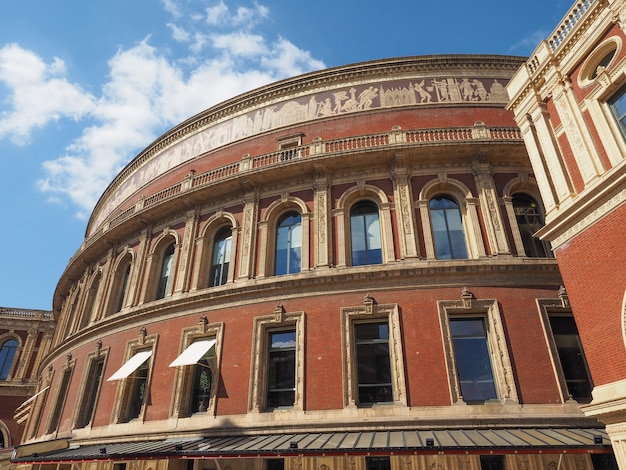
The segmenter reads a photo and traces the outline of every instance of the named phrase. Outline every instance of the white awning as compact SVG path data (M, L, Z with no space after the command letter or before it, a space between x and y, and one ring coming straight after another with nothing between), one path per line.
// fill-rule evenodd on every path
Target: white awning
M196 364L205 354L208 351L215 345L216 341L214 338L210 340L205 340L197 341L188 346L170 365L169 367L173 367L187 365Z
M48 390L50 386L46 386L41 390L25 401L20 405L20 408L25 405L32 401L38 396Z
M152 350L145 350L137 353L133 356L116 372L112 376L107 379L107 381L119 380L127 377L131 374L149 358L152 354Z
M29 418L32 405L34 400L40 395L48 390L51 386L47 386L41 390L25 401L16 409L14 413L14 417L15 421L19 424L23 424Z

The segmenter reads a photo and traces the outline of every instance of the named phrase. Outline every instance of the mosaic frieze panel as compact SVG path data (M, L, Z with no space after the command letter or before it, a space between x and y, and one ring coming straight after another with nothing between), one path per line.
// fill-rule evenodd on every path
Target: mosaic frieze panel
M392 107L455 104L508 103L508 96L505 88L506 82L492 78L460 78L434 77L371 83L349 86L344 88L321 91L256 109L211 125L200 131L183 139L154 156L124 181L101 208L91 230L97 229L103 221L117 206L150 181L173 168L202 154L241 139L272 130L321 118Z

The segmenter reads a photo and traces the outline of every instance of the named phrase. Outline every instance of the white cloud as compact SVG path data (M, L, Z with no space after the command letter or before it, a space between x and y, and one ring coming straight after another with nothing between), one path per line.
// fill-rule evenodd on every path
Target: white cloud
M9 44L0 49L0 82L6 86L9 92L0 113L0 139L8 136L15 144L24 144L28 142L32 131L36 128L42 128L51 121L67 118L77 120L85 116L94 108L94 97L84 91L77 85L69 83L65 77L65 66L62 60L55 57L51 64L47 64L33 52L26 50L15 44Z
M211 37L213 46L217 49L226 50L231 54L238 56L249 56L262 55L267 53L267 49L264 38L260 35L239 31L229 34L215 35Z
M522 39L514 44L509 48L509 53L520 53L523 55L530 55L541 41L542 41L549 35L549 31L538 30L533 32L526 37Z
M250 29L264 20L269 16L269 8L254 2L253 8L239 6L232 14L229 7L221 0L220 2L206 10L206 20L209 25L227 28L231 28L235 27L240 28Z
M169 29L175 43L188 45L189 54L175 56L167 43L157 49L148 38L130 48L121 48L108 62L109 74L98 98L87 94L64 78L66 73L63 62L57 59L47 65L35 53L13 46L0 50L0 78L13 92L9 110L0 115L0 136L26 137L32 128L62 117L82 119L85 125L80 136L69 143L61 156L43 163L44 175L39 182L39 187L51 201L69 201L77 207L79 216L86 218L111 179L142 149L167 129L202 110L240 93L289 76L324 67L322 63L284 38L268 42L262 34L251 31L252 26L270 14L266 7L256 4L251 8L239 7L233 14L223 1L206 10L206 16L199 22L197 11L183 11L190 3L164 0L165 7L172 15L172 21L160 27ZM207 31L207 23L220 18L219 31ZM25 122L19 126L13 122L16 118ZM30 113L30 106L35 106L37 113Z

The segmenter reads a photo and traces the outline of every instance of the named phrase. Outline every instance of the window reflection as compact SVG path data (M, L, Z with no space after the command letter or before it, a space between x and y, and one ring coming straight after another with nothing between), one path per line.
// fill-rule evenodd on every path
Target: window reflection
M429 204L431 221L437 259L466 259L468 256L461 214L458 204L452 198L445 196L438 196L430 200Z
M378 206L371 202L361 202L354 205L350 212L351 245L352 247L352 265L357 266L382 263L382 250L381 237Z

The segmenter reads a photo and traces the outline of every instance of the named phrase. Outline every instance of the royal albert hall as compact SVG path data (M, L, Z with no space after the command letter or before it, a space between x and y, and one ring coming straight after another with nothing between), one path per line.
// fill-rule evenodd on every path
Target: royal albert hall
M63 272L53 298L53 313L58 325L49 354L41 363L38 392L21 411L28 415L24 437L12 460L14 468L41 470L204 470L221 469L383 470L387 469L484 470L585 469L614 468L614 457L604 426L581 412L579 405L590 402L593 385L563 282L549 244L531 236L544 225L544 209L524 143L508 104L507 84L526 58L488 55L439 55L381 60L328 69L277 82L220 103L171 129L134 158L111 182L92 212L83 242Z

